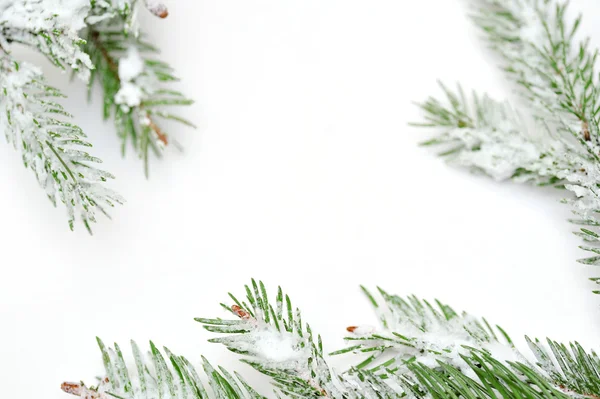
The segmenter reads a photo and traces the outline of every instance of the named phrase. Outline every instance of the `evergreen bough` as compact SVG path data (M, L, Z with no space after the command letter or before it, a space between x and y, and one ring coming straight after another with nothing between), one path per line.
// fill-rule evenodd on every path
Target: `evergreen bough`
M514 106L506 102L498 102L485 95L465 95L459 86L455 91L442 84L444 95L442 99L431 97L420 105L424 113L424 120L416 125L434 129L438 133L432 139L425 141L424 145L444 147L440 154L451 162L485 174L497 180L510 180L542 186L551 185L572 192L562 201L570 206L574 217L568 221L581 227L575 232L586 243L580 247L590 254L578 262L588 265L600 266L600 217L600 88L597 69L598 50L589 49L589 39L578 40L578 31L581 21L581 15L573 20L567 17L567 2L554 0L471 0L472 17L492 50L500 57L502 68L508 78L516 85L519 96L519 108L527 112L516 113ZM600 285L600 276L590 279Z
M71 229L78 217L90 232L98 212L108 215L107 209L124 200L105 185L112 175L93 166L102 161L86 152L91 146L82 129L71 122L71 115L56 101L63 96L59 90L47 84L40 68L16 58L10 51L15 43L36 49L44 55L58 68L71 71L90 86L98 80L104 91L104 117L114 119L124 152L128 142L143 161L147 176L149 152L160 155L163 148L173 140L161 129L159 119L170 119L194 126L189 122L167 110L170 106L192 104L182 94L162 84L177 80L168 64L155 58L157 49L145 41L137 22L140 4L160 18L167 17L168 11L162 4L149 0L143 3L138 0L0 0L0 130L20 154L26 167L31 169L53 203L62 203L66 208Z
M320 337L302 317L300 310L294 307L289 297L279 288L274 298L269 296L263 283L253 280L245 289L245 300L229 294L230 304L221 304L231 317L225 318L196 318L207 331L220 335L209 342L221 344L242 357L242 361L270 378L276 397L297 398L458 398L476 399L519 398L541 399L600 398L600 358L593 352L587 352L577 343L566 345L550 340L544 343L526 338L532 353L522 354L505 331L485 320L454 311L451 307L437 301L433 303L413 297L403 298L379 289L377 297L366 289L362 289L381 317L381 327L349 326L348 347L328 354ZM61 386L64 391L86 399L151 399L264 398L240 375L211 365L207 359L202 359L202 375L186 358L150 342L148 353L143 353L135 342L131 343L133 366L128 368L128 358L117 343L109 348L98 338L100 349L106 372L92 387L80 382L66 382ZM344 354L357 364L344 371L337 370L329 364L331 356Z

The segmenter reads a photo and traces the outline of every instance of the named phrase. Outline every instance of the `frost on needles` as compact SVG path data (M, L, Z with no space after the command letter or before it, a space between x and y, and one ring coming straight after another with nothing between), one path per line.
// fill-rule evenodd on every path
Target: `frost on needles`
M567 2L552 0L470 0L473 20L480 27L487 42L500 58L503 70L516 87L521 100L525 105L525 112L517 113L510 104L493 100L484 95L474 94L468 97L458 88L455 92L441 85L445 94L443 99L430 98L420 105L424 112L424 121L418 125L435 129L439 134L423 144L444 146L441 154L453 163L479 171L497 180L510 180L541 185L554 185L571 191L572 195L564 199L575 216L570 222L582 226L576 233L588 244L582 247L592 255L579 261L585 264L600 265L600 241L598 212L600 208L600 89L597 68L597 51L589 48L588 40L577 41L577 32L582 18L569 19L567 11ZM600 283L600 278L592 278L595 282Z
M113 0L0 0L0 129L22 156L24 164L33 171L53 203L62 202L66 207L71 229L78 217L90 232L90 223L96 221L97 212L107 214L107 208L123 202L121 197L105 186L108 179L113 179L112 175L93 166L102 161L82 149L91 146L82 130L70 121L71 115L56 101L63 96L59 90L47 84L40 69L31 64L15 58L11 52L12 45L18 44L33 48L47 57L53 65L65 71L70 70L91 86L97 79L101 83L104 93L104 116L114 118L118 133L122 140L123 153L128 141L144 162L144 168L147 175L149 152L154 151L158 156L170 140L158 119L169 119L192 126L190 122L168 111L168 106L192 104L182 94L163 85L177 80L168 65L152 57L158 50L142 39L138 22L139 6L145 6L152 13L161 18L168 16L167 7L155 1Z
M210 340L241 356L243 361L270 378L274 389L272 397L299 398L371 399L380 398L454 398L477 399L522 398L537 399L600 398L600 360L594 352L589 353L576 343L567 346L550 340L545 344L525 338L531 352L521 353L506 332L499 327L493 327L485 320L461 313L440 302L431 303L414 297L403 298L379 289L377 296L362 288L381 318L381 327L349 326L348 347L328 355L321 339L303 319L300 310L294 308L289 297L279 288L274 298L269 296L263 283L253 281L245 289L245 300L229 294L229 305L222 304L229 318L197 318L205 329L220 336ZM109 348L98 338L106 373L92 386L79 381L62 383L63 391L85 399L157 399L264 398L263 394L253 387L249 379L221 368L215 368L203 357L201 364L203 375L184 357L151 343L146 354L135 343L131 344L132 363L117 344ZM354 365L346 370L338 370L330 365L331 356L343 355Z

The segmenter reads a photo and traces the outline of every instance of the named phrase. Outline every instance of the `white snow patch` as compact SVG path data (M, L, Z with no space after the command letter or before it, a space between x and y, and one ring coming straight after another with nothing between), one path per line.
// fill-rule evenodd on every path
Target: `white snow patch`
M130 46L126 56L120 60L118 72L119 76L122 81L130 81L136 78L143 72L144 68L144 61L140 56L139 52L135 46Z
M118 73L121 81L121 87L115 96L115 102L117 103L131 108L141 104L143 98L144 92L140 86L136 84L136 80L144 71L144 61L140 55L136 47L130 46L128 50L127 55L120 60Z
M277 362L279 363L299 360L304 357L304 352L298 345L297 339L291 334L286 332L273 331L269 329L260 330L252 334L254 341L254 350L268 361Z
M123 82L119 90L115 96L115 102L122 105L126 106L130 108L140 105L143 97L143 92L138 86L133 83L129 82Z

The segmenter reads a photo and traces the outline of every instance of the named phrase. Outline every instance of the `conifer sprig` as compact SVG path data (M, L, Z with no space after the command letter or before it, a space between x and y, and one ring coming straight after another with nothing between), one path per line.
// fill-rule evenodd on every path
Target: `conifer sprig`
M111 348L98 339L106 374L96 385L87 386L82 382L66 382L61 385L61 389L67 393L87 399L152 399L156 398L167 399L187 399L191 398L202 399L217 398L254 399L264 399L236 373L235 377L223 368L216 369L203 357L202 367L208 381L207 386L199 373L186 358L174 354L165 347L161 351L154 343L150 342L150 349L146 355L141 352L137 344L132 341L131 346L135 369L128 369L125 358L118 344Z
M56 100L63 96L58 90L46 84L40 70L29 63L19 63L7 54L0 53L0 127L8 141L21 153L24 165L35 173L38 181L53 203L62 202L66 208L69 218L69 226L73 229L76 217L80 219L91 233L91 223L96 221L96 214L100 212L108 216L107 209L123 201L119 195L105 187L105 182L114 177L109 173L98 169L90 164L102 162L81 149L92 146L85 139L85 135L79 127L69 122L70 116Z
M194 103L178 91L163 87L165 83L178 81L171 67L166 63L155 58L159 50L144 39L144 35L140 33L134 18L134 8L118 8L119 4L100 2L93 8L88 21L99 21L89 25L85 50L90 56L95 67L90 80L90 87L98 79L104 93L104 119L113 117L118 134L122 141L121 151L124 155L129 142L143 162L146 176L149 172L149 157L150 151L160 157L164 147L171 143L177 145L176 141L170 138L160 125L159 120L172 120L194 128L193 123L173 113L168 109L174 106L186 106ZM161 6L149 5L154 12L163 15ZM112 18L100 18L110 14Z
M88 5L77 5L73 3L72 9L65 9L61 2L56 0L19 0L0 3L0 47L7 51L10 43L19 43L35 48L44 55L56 66L64 70L69 68L75 71L82 79L87 80L89 76L89 72L93 67L88 55L80 48L84 41L79 37L78 32L84 25L84 19L89 9Z
M600 360L594 352L588 353L577 343L566 346L550 340L545 345L536 340L526 339L532 353L529 360L515 348L510 337L500 327L491 327L485 319L477 319L436 301L436 305L413 297L402 298L380 289L381 301L368 291L364 290L381 317L382 325L378 333L371 327L353 326L349 328L351 346L335 353L354 354L358 359L366 354L376 353L345 372L335 370L329 363L320 340L302 320L298 309L293 308L290 298L279 289L274 299L269 297L263 283L253 281L246 288L246 301L240 301L230 293L232 306L221 304L233 318L197 318L207 331L223 335L211 340L242 356L244 361L272 379L276 397L305 398L398 398L539 399L600 398ZM98 339L106 372L96 387L87 388L83 383L64 383L63 390L86 399L152 399L203 399L209 397L211 388L217 398L263 398L240 375L233 376L224 369L216 370L203 358L203 365L209 387L203 385L194 368L184 357L174 355L167 349L160 351L153 343L146 358L133 343L134 370L127 369L125 357L117 344L110 350Z
M45 84L39 69L14 59L10 52L11 44L18 43L36 49L60 69L71 70L86 82L100 81L104 91L104 118L114 117L123 153L129 141L144 161L144 166L147 176L149 153L153 150L158 156L167 144L179 145L163 130L162 120L171 120L193 127L192 123L170 111L173 106L193 104L191 100L163 84L177 80L168 64L153 58L158 49L144 41L139 31L139 7L145 7L158 18L168 17L167 7L155 0L71 0L28 0L0 1L0 88L5 92L0 94L0 127L8 138L23 154L26 165L34 169L42 186L54 202L58 200L65 203L69 216L69 225L73 228L75 217L80 218L90 231L90 222L95 221L95 213L122 201L121 197L104 187L102 183L113 176L88 165L101 161L74 147L90 146L80 129L62 119L49 116L69 116L53 98L62 96L57 90ZM52 176L52 183L46 176Z
M474 21L481 28L489 44L504 60L503 68L510 79L517 83L536 117L551 125L561 134L574 136L587 151L589 156L596 162L600 161L599 152L600 91L598 85L597 63L598 51L589 47L589 39L578 40L578 29L582 20L581 16L570 19L567 12L568 1L552 0L471 0Z
M209 340L209 342L224 344L230 351L243 355L243 361L271 378L279 391L291 397L308 398L324 396L333 398L342 397L360 397L356 391L373 389L369 384L365 384L355 375L344 376L334 372L325 359L321 337L314 335L309 325L303 322L300 310L293 307L290 298L279 288L274 302L270 300L263 282L252 281L251 285L246 286L246 301L240 301L231 293L230 297L234 303L231 307L224 304L222 306L236 317L232 320L197 318L196 320L204 325L205 329L211 332L228 335ZM375 382L375 376L372 383L379 387L383 386L381 382ZM360 374L365 379L366 373Z
M570 20L567 11L567 2L554 0L471 0L473 17L489 44L502 57L504 70L517 87L528 108L519 116L510 105L496 102L485 96L474 96L468 100L459 88L458 94L443 87L446 97L441 100L432 97L420 105L424 113L424 123L416 124L434 129L437 134L433 139L426 141L424 145L442 145L445 149L440 153L452 162L484 173L498 180L524 181L540 185L556 185L573 193L562 201L571 205L574 216L569 222L582 226L575 233L587 243L581 248L592 255L578 261L588 265L600 265L600 220L597 215L600 210L600 160L599 115L600 111L598 77L596 70L597 51L589 49L588 40L577 41L581 17ZM600 278L592 278L597 284Z

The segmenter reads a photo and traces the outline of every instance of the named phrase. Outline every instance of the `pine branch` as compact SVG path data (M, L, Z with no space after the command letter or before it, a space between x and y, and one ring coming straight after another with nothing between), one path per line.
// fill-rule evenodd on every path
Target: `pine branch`
M315 336L309 326L303 323L298 309L294 309L288 296L279 289L273 302L268 296L264 284L253 281L246 289L246 301L241 301L231 294L232 306L221 304L233 319L197 319L208 331L226 335L209 340L243 356L244 361L272 379L277 397L304 398L398 398L533 399L596 399L600 398L600 359L594 352L588 353L577 343L566 346L548 339L547 346L525 337L536 360L529 361L517 350L509 336L499 327L492 328L487 321L456 312L448 306L436 301L436 305L413 297L402 298L380 289L382 303L363 287L365 293L381 317L382 326L379 332L365 326L349 328L351 346L335 353L375 354L345 372L335 371L327 361L320 338ZM64 383L63 390L86 399L151 399L205 399L210 389L205 388L193 367L184 357L174 355L165 348L166 357L152 344L148 363L133 343L133 350L136 373L127 369L123 354L116 343L114 349L108 349L99 341L106 372L96 388L88 388L82 383ZM222 369L215 371L204 358L204 368L215 398L263 398L236 374L236 379Z
M529 182L539 185L554 185L570 190L574 195L562 201L572 206L572 211L576 217L568 221L574 224L584 226L576 234L593 245L580 248L593 253L591 257L579 260L582 264L595 265L600 264L600 251L597 247L600 237L596 228L600 223L597 214L600 207L600 193L597 185L599 164L588 156L585 150L565 136L555 133L546 126L539 132L532 132L508 104L498 103L485 96L480 100L480 96L474 95L470 103L459 89L459 95L444 88L446 97L443 101L432 98L420 105L424 113L425 122L416 125L433 128L438 134L423 145L440 145L446 148L440 155L449 159L452 163L474 169L499 180L509 179L518 182ZM591 281L600 281L597 277Z
M584 398L597 399L600 395L600 360L594 352L589 354L576 342L567 347L552 340L547 340L549 351L538 341L525 338L536 360L532 362L516 349L510 336L499 326L492 327L485 318L480 320L466 313L459 313L437 300L434 304L414 297L402 298L378 288L384 302L380 302L363 286L363 291L380 316L382 328L379 332L369 326L349 327L350 336L346 338L351 346L332 354L337 355L350 353L370 355L356 366L359 370L367 369L373 373L381 373L389 380L417 398L445 398L452 397L475 398Z
M230 335L209 340L210 342L223 344L231 351L245 356L243 361L272 379L276 388L290 397L313 398L324 396L329 398L358 397L371 391L391 390L372 373L358 371L353 374L341 375L332 370L325 359L321 337L317 335L316 340L309 325L303 323L300 311L293 308L290 298L279 289L273 305L268 297L263 283L252 280L251 286L246 286L246 303L229 294L234 303L231 307L220 304L237 318L232 320L197 318L196 320L204 325L205 329L211 332Z
M172 141L160 126L156 119L173 120L195 128L192 123L165 110L167 106L190 105L194 102L186 98L179 92L161 87L163 83L178 81L169 65L151 57L159 51L143 39L139 32L132 8L119 8L104 2L96 4L87 20L93 22L89 28L87 44L85 48L96 68L92 75L91 82L98 78L104 92L104 117L108 120L113 114L118 134L122 140L122 151L124 155L128 140L143 160L146 175L148 175L149 152L152 150L157 156L161 155L162 149ZM148 9L159 16L165 17L168 13L163 5L147 2Z
M576 194L579 199L565 201L573 204L577 218L571 222L585 226L575 233L593 246L581 247L593 255L579 261L585 264L600 265L600 251L597 247L600 242L600 235L596 227L600 226L597 214L600 210L600 195L597 183L600 179L600 89L596 65L598 51L589 49L589 41L576 42L577 32L582 20L580 16L571 21L567 17L567 2L551 1L524 1L502 2L494 0L474 0L475 20L484 31L490 43L504 58L509 76L521 86L538 118L551 121L563 143L568 135L574 136L586 153L580 155L578 162L581 166L566 176L569 184L565 186ZM592 278L596 283L600 283L600 278Z
M84 25L84 19L90 7L83 3L67 10L59 0L19 0L0 3L0 47L8 51L8 44L14 42L23 44L35 48L43 54L56 66L64 70L68 67L74 70L82 79L87 80L89 76L89 71L93 67L88 56L81 50L81 46L84 42L77 33Z
M370 356L361 361L357 368L378 371L382 369L403 374L408 371L407 365L416 362L433 365L438 361L449 364L460 370L468 369L467 364L460 358L475 348L486 351L501 353L505 359L526 360L515 348L510 338L500 327L492 328L485 319L479 320L465 313L459 314L450 307L436 300L436 306L412 296L405 299L388 293L379 287L379 292L384 300L384 306L380 305L363 286L363 290L378 311L384 329L379 331L369 326L352 326L347 329L351 334L345 339L351 346L332 353L333 356L348 353L362 353Z
M436 129L436 136L421 144L427 146L442 146L443 150L440 154L451 162L483 173L499 181L509 179L521 182L528 181L541 185L554 184L562 180L565 171L575 170L584 159L573 162L570 158L581 158L572 145L548 138L544 140L536 137L531 133L522 117L507 103L499 103L486 96L479 96L474 93L469 101L460 87L456 93L441 85L446 97L441 100L431 97L419 106L424 112L424 122L412 125Z
M118 344L111 348L107 348L99 338L98 343L100 348L106 372L106 376L100 379L97 385L88 387L82 382L66 382L61 385L61 389L65 392L86 399L148 399L152 398L171 399L187 399L191 398L202 399L215 398L222 399L261 399L265 398L252 389L237 372L234 377L226 370L222 368L215 369L204 357L202 364L205 376L208 380L208 387L202 380L201 376L186 358L174 354L165 347L162 352L150 341L150 350L145 357L135 342L131 341L135 370L127 369L125 358Z
M581 15L572 21L567 17L567 8L568 2L556 0L511 0L507 1L493 0L471 0L474 21L479 25L492 48L504 58L504 68L509 78L519 85L521 92L535 112L535 116L547 123L551 122L560 133L574 136L587 151L589 156L599 162L599 115L600 109L598 79L596 70L597 50L589 50L589 39L577 42L577 34L581 21Z
M59 200L65 205L69 218L69 224L72 230L76 218L80 218L91 234L90 222L96 222L96 215L98 211L107 215L106 208L123 202L121 197L104 186L104 182L114 177L110 174L94 167L89 164L102 161L77 148L92 146L85 139L85 135L79 127L65 120L71 117L55 99L63 96L58 90L46 84L39 69L27 63L19 63L7 54L0 53L0 89L3 95L0 99L0 130L4 132L7 139L22 155L24 165L34 172L38 181L54 204Z
M417 125L435 128L439 134L424 145L443 145L448 149L441 154L457 164L478 170L498 180L529 181L539 185L560 184L575 195L562 201L571 205L575 217L569 221L582 227L575 234L591 245L580 247L592 255L578 262L589 265L600 265L600 237L598 213L600 209L600 190L597 183L600 179L599 93L596 70L597 51L589 52L587 39L577 45L576 34L581 21L580 16L572 22L568 21L566 3L554 0L541 1L533 0L472 0L475 21L482 29L491 46L503 57L505 72L519 86L537 122L538 131L532 132L510 106L474 95L470 103L460 91L458 95L444 88L446 99L442 101L432 98L420 105L424 112L426 122ZM600 284L600 278L592 278L596 283Z

